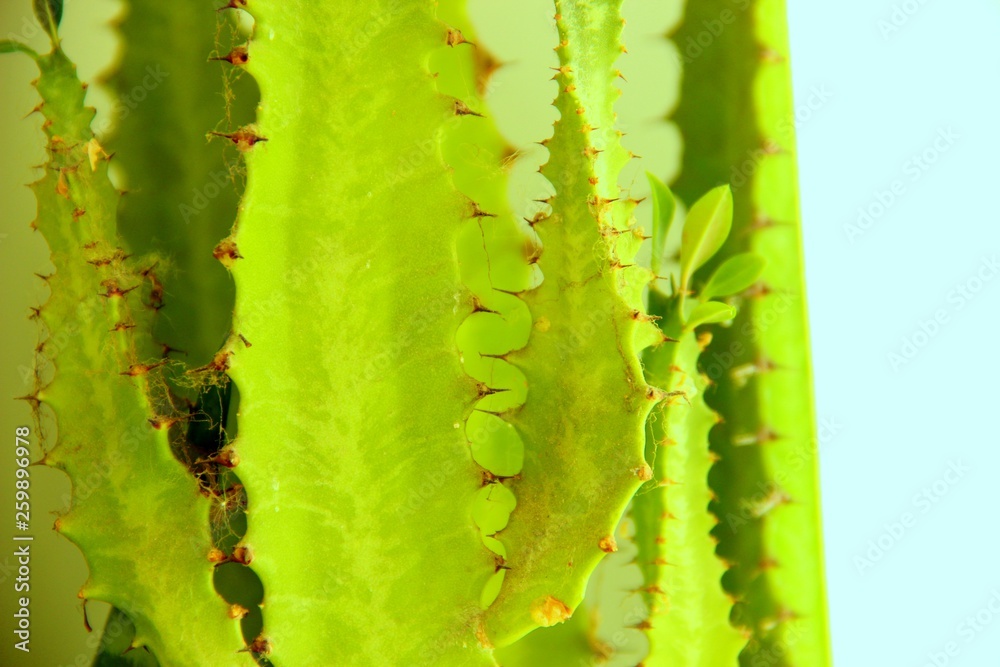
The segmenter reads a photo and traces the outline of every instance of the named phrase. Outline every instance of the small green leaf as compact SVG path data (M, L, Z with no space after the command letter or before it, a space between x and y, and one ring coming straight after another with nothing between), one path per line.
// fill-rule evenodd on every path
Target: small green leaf
M752 253L742 253L731 257L718 267L706 284L698 298L704 301L717 297L723 297L738 293L753 285L762 273L766 265L766 261L762 256Z
M733 213L733 197L729 186L721 186L712 190L696 202L688 213L682 236L681 259L681 289L686 291L693 273L704 264L721 248L731 230Z
M734 318L736 314L736 309L730 305L720 302L710 301L698 305L690 314L685 323L685 327L689 329L704 324L718 323L730 320Z
M650 183L653 199L652 255L651 268L655 274L660 275L660 267L665 249L667 238L676 208L675 198L669 188L651 173L647 171L647 177Z
M41 25L49 34L53 40L57 40L57 30L62 18L63 8L63 0L33 0L33 7L36 18Z
M6 53L21 52L26 54L36 59L38 58L38 53L26 45L16 40L0 40L0 54Z

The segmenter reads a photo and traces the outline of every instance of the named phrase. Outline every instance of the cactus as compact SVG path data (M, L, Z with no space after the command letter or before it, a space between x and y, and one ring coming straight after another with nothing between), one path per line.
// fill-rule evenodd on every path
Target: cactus
M335 7L298 0L232 0L217 12L197 0L167 6L134 2L120 30L127 45L114 84L123 98L160 61L170 73L148 102L121 120L106 150L92 131L80 83L57 38L61 1L34 2L54 45L46 56L15 42L0 42L0 51L22 51L37 61L50 162L37 185L38 227L52 250L51 298L36 313L45 327L31 401L43 426L48 405L61 429L47 429L44 463L66 470L74 484L74 504L56 528L80 546L92 573L80 597L110 601L129 641L104 641L94 664L241 665L627 665L828 664L820 571L809 396L793 181L787 154L768 155L750 184L720 187L733 154L760 140L756 125L727 127L707 96L706 63L723 64L725 91L744 94L757 74L744 57L753 37L773 45L762 67L782 68L781 4L759 0L753 24L742 17L713 54L686 66L683 100L673 118L686 142L677 195L652 177L653 218L645 221L637 188L620 182L634 155L623 147L615 109L622 29L621 0L555 0L555 122L529 217L517 219L508 172L518 153L502 138L485 92L497 63L480 42L463 0L387 0ZM755 109L761 128L778 121L767 100L787 101L787 70L761 74ZM713 355L738 343L753 367L742 357L734 373L713 373ZM746 503L748 488L777 479L787 502ZM119 154L129 195L123 202L108 177L109 154ZM791 295L788 321L746 329ZM709 10L691 6L675 41ZM217 175L218 196L189 204ZM83 495L81 481L95 469L105 480ZM740 448L745 432L772 443ZM625 651L623 633L649 649ZM796 552L796 530L812 537Z
M710 47L686 53L680 103L673 117L684 139L685 151L680 177L674 187L680 199L689 201L717 183L731 181L735 190L733 233L719 258L750 250L769 261L760 282L740 299L740 313L732 326L719 331L707 353L709 377L716 383L707 400L722 416L723 424L712 432L713 449L720 458L712 474L720 555L734 565L725 578L726 589L740 600L733 620L753 633L743 660L749 665L826 665L830 663L821 547L814 424L802 269L787 28L784 0L756 0L734 6L723 0L688 3L686 16L673 38L683 53L710 22L729 12L736 16ZM744 109L738 122L726 109Z
M57 33L61 4L36 2L36 14L52 38L52 53L40 55L21 45L5 43L1 50L20 50L34 59L41 73L35 85L42 101L36 109L44 116L48 158L42 178L31 186L39 202L35 226L48 241L56 272L44 278L52 296L34 312L45 332L38 346L34 392L25 398L32 404L48 445L41 463L63 470L75 481L70 509L56 520L55 529L81 547L91 573L79 597L106 601L128 614L135 627L134 645L147 647L165 664L184 664L190 643L195 643L207 664L253 664L249 653L237 654L243 644L225 603L212 591L211 537L209 528L210 500L172 452L171 435L178 416L165 385L162 361L150 338L135 332L150 331L159 297L155 257L130 257L119 245L115 220L119 196L108 178L109 156L90 129L93 111L83 106L84 89L59 44ZM43 418L42 407L49 408L57 424ZM175 622L178 617L198 618L197 624Z

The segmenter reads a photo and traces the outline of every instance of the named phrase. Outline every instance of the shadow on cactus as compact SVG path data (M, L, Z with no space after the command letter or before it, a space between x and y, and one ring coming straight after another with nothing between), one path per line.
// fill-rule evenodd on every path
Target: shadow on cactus
M336 7L297 0L235 0L220 9L186 0L168 6L131 2L119 30L126 46L113 81L120 93L163 58L168 81L117 126L107 149L95 135L75 68L59 44L60 1L34 2L54 48L44 56L17 42L0 42L0 52L24 52L37 63L48 160L37 183L37 227L52 250L51 298L36 310L41 329L32 402L45 445L41 463L64 470L74 484L73 503L55 527L80 547L91 571L79 597L114 605L93 664L352 666L752 665L829 666L805 337L760 322L783 296L784 318L804 322L794 180L733 190L703 168L718 158L697 138L729 130L674 118L686 142L681 178L712 183L682 203L658 177L626 185L624 173L638 158L624 143L616 108L623 28L621 0L555 0L549 26L556 58L553 79L555 122L530 196L513 175L527 149L509 144L489 90L505 63L488 51L490 28L470 20L464 0L386 0ZM774 364L711 370L715 338L769 355ZM784 34L784 6L760 0L740 34L759 28L762 42ZM724 420L751 412L776 419L768 437L733 434ZM732 465L734 447L769 447L744 471ZM103 482L82 495L76 484L99 469ZM713 86L692 63L684 86ZM756 210L773 223L747 229L745 210ZM726 75L746 86L757 73L734 67ZM793 421L780 406L792 399L807 406ZM772 491L758 503L743 492L760 483ZM808 539L790 548L796 527L809 526ZM169 128L170 144L161 144L149 127ZM135 191L123 204L113 176ZM767 79L788 97L788 80Z

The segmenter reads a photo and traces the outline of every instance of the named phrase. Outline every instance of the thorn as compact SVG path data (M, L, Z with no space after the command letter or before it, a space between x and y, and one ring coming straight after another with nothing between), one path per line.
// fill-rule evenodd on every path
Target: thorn
M227 9L245 9L247 5L247 0L229 0L228 4L216 10L221 12Z
M135 286L122 290L114 279L110 279L100 283L106 288L107 292L98 294L101 296L107 298L112 298L117 297L122 298L130 292L136 289L139 286Z
M35 113L40 113L44 106L44 100L34 107L29 113L22 117L22 120L26 119Z
M235 450L230 447L225 447L214 457L210 459L210 461L231 469L236 467L240 463L240 459Z
M251 127L245 126L232 133L222 133L214 131L209 133L212 136L217 136L226 138L233 142L241 152L247 152L255 145L260 142L266 142L267 138L262 137L256 134Z
M531 616L537 625L544 627L549 627L563 622L572 615L572 610L565 603L550 595L532 602L530 611Z
M533 229L537 223L539 223L549 219L550 216L542 212L537 212L533 218L523 218Z
M140 363L133 364L124 372L120 373L120 375L132 377L136 377L146 375L151 370L164 365L166 361L161 361L152 365L148 365Z
M775 558L766 556L761 559L761 560L758 564L758 568L762 571L766 571L776 569L780 566L779 562Z
M66 171L60 168L56 189L56 193L68 200L70 199L69 192L68 182L65 175Z
M676 343L681 342L677 339L675 339L668 336L661 331L661 341L657 345L665 343Z
M187 355L186 351L173 347L169 344L161 343L161 358L167 360L170 354L175 352L179 353L183 355Z
M617 552L618 548L616 541L613 536L606 536L601 538L598 545L601 551L605 553L612 553Z
M497 311L487 308L482 302L477 295L473 295L472 299L473 301L473 313L478 312L486 312L496 314L498 314Z
M482 210L477 202L471 201L472 208L472 212L470 217L477 218L481 218L486 217L495 218L498 216L495 214L489 213Z
M269 655L272 649L269 640L268 640L262 636L258 636L248 645L246 649L241 649L242 652L248 650L251 652L257 654Z
M168 429L177 423L181 421L179 418L162 416L157 416L147 420L154 429L159 431L160 430Z
M645 482L651 480L653 477L653 472L651 468L648 464L644 464L641 466L631 470L632 474L636 476L640 481Z
M83 620L85 629L88 634L92 633L93 629L89 621L87 610L87 599L83 598L82 602Z
M465 39L461 31L460 30L448 27L446 34L445 41L450 48L461 44L473 44Z
M766 48L761 51L760 56L762 61L767 63L774 64L780 63L785 61L785 57L780 53L774 50Z
M228 613L229 618L235 620L241 620L249 613L248 609L236 603L232 603L229 608Z
M495 568L495 572L498 572L502 570L510 570L511 568L507 566L506 561L504 557L498 554L494 554Z
M225 238L213 249L213 257L221 262L227 269L231 269L236 260L244 257L239 253L235 242L230 238Z
M230 561L245 565L249 565L252 561L252 554L250 548L246 546L238 546L234 548L232 555L229 558Z
M215 354L211 362L204 366L188 371L188 373L194 373L211 371L220 372L226 372L229 368L229 357L233 354L227 350L222 350Z
M766 297L775 291L765 281L759 281L746 290L743 294L744 297L754 299Z
M37 391L35 393L23 396L17 397L13 400L19 400L27 402L31 404L33 408L37 410L41 402L37 395Z
M456 99L454 103L454 114L458 116L470 115L478 117L483 117L483 114L478 113L469 108L463 101Z
M756 433L750 433L734 436L732 442L733 446L748 446L761 444L765 444L779 440L780 436L767 425L761 427Z
M236 66L246 65L249 59L248 48L245 46L235 46L229 53L223 56L212 57L208 59L211 61L224 61Z
M758 211L755 215L753 220L747 231L750 232L758 231L775 227L778 224L766 214Z

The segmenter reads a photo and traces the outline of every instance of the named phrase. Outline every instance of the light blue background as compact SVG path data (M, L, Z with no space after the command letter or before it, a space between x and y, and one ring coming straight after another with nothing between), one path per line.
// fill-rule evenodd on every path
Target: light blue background
M837 424L837 433L820 444L831 611L836 663L842 667L951 665L981 667L1000 664L1000 614L987 610L995 590L994 609L1000 611L996 498L1000 451L997 434L999 357L996 351L1000 274L978 286L974 279L990 258L1000 259L1000 216L997 211L1000 95L1000 6L996 0L930 0L903 2L846 0L836 3L790 0L794 81L800 110L799 143L808 284L819 416ZM858 236L848 227L896 181L901 195ZM829 98L814 111L805 106L812 90L825 88ZM885 550L871 567L859 561L880 538ZM920 326L940 311L946 323L924 337ZM950 148L933 142L942 129L958 134ZM936 161L923 170L911 159L927 151ZM896 7L904 9L898 30L886 30ZM906 339L920 346L911 360L901 356ZM969 468L962 476L948 472L953 461ZM958 291L962 286L980 291L967 301ZM914 499L927 487L936 501ZM974 626L966 620L980 612L985 624ZM909 513L911 525L892 530ZM892 364L895 351L906 363Z

